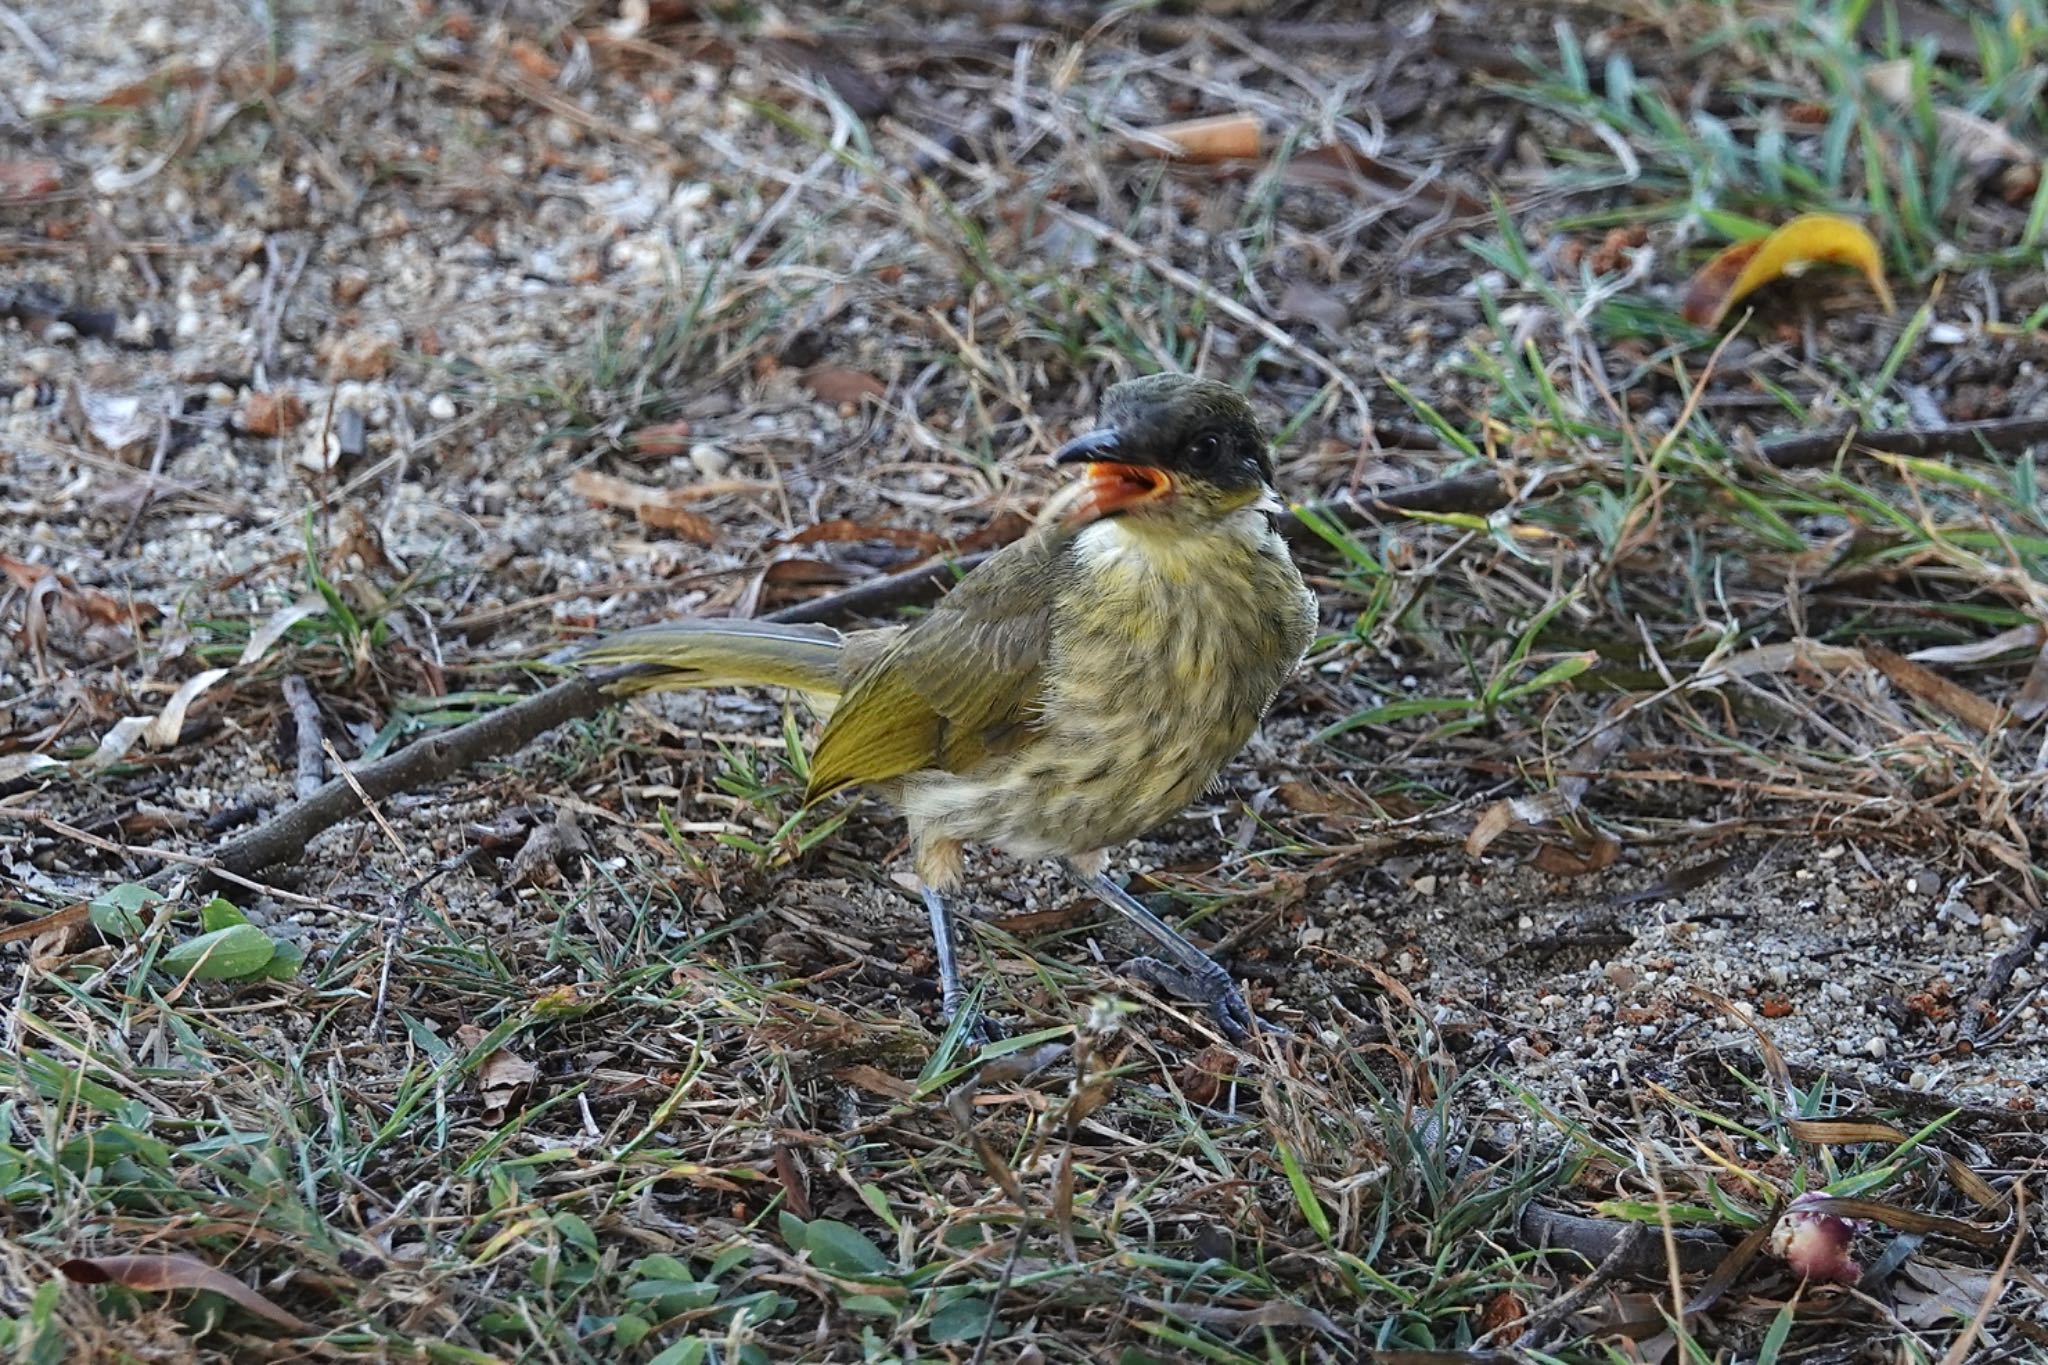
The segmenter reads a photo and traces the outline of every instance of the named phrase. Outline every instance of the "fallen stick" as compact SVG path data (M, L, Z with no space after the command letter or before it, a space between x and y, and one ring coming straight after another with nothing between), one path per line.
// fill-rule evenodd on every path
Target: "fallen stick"
M2048 417L2013 417L1954 423L1938 427L1862 430L1853 424L1824 431L1770 439L1759 443L1758 451L1766 461L1781 470L1830 463L1844 448L1875 453L1923 457L1944 454L1972 454L1986 448L2005 454L2048 442Z

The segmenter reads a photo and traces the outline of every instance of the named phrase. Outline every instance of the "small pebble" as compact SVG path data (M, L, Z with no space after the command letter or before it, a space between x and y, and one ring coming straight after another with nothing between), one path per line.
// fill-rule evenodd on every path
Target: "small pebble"
M1866 1042L1863 1049L1866 1054L1875 1059L1882 1059L1887 1053L1888 1042L1882 1035L1873 1035Z
M453 399L445 393L437 393L429 401L427 407L428 415L436 421L445 422L453 420L457 414L457 407Z
M1911 1089L1921 1092L1926 1092L1932 1089L1934 1081L1930 1073L1921 1068L1914 1068L1908 1078L1908 1084Z
M708 443L696 443L690 447L689 458L701 477L708 480L723 478L731 468L732 457L719 447Z
M1426 874L1416 878L1411 884L1411 889L1419 896L1430 897L1435 895L1438 887L1438 878L1433 874Z

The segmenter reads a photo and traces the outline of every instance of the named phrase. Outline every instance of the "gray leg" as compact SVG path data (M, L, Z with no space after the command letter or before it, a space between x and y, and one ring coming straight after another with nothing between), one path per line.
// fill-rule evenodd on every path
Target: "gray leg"
M961 979L958 960L958 941L952 914L940 894L928 886L920 884L920 891L926 907L934 943L940 981L943 1019L950 1025L964 1006L966 993ZM973 1041L984 1044L1001 1036L1001 1032L983 1015L969 1021L966 1036Z
M1143 958L1127 965L1129 970L1209 1008L1226 1035L1237 1041L1244 1040L1258 1021L1227 972L1104 873L1088 874L1073 868L1074 877L1154 941L1164 958Z
M963 1001L964 991L959 972L956 934L950 911L939 893L928 886L920 885L921 894L926 907L936 952L942 997L942 1016L949 1023L954 1019Z

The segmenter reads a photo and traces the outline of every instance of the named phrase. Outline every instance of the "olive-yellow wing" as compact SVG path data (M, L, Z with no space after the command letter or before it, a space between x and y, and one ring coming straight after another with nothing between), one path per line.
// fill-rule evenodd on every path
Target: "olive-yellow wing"
M885 781L927 768L958 772L1024 741L1040 689L1057 586L1071 576L1070 536L1056 530L1011 544L971 573L923 619L907 629L844 693L813 750L807 800L814 800L847 786Z

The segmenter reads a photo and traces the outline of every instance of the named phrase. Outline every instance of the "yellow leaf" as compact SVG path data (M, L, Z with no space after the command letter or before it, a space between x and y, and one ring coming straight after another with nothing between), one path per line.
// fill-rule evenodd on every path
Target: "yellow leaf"
M1715 256L1691 280L1680 312L1687 321L1706 328L1717 327L1734 304L1757 288L1820 263L1852 266L1864 275L1888 313L1895 310L1877 243L1859 223L1836 215L1809 214L1793 219L1761 238L1733 245Z

